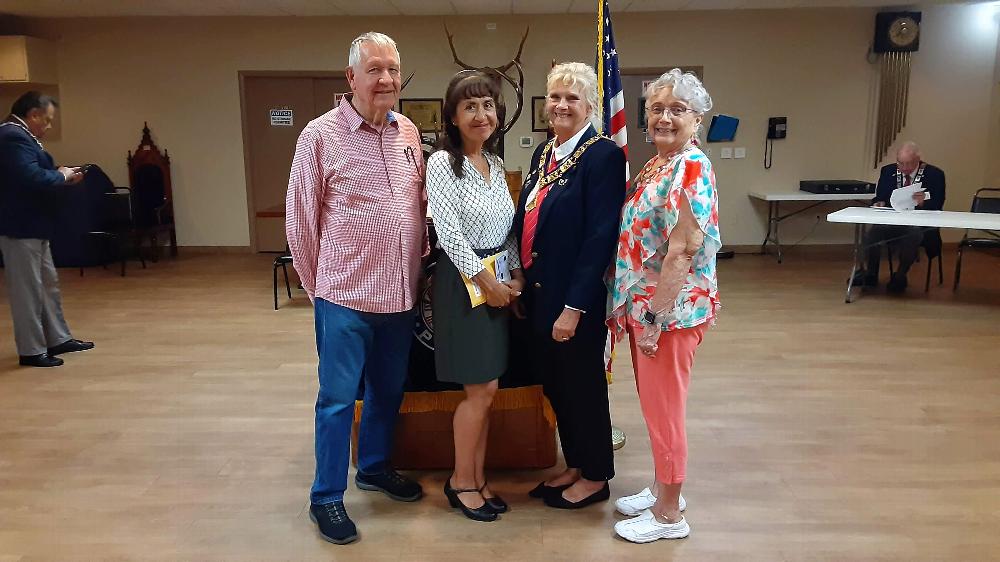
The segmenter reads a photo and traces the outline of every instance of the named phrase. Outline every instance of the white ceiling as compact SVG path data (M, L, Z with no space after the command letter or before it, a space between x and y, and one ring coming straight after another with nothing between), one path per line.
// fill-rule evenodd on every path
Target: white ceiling
M312 16L447 15L569 13L590 13L596 10L596 0L155 0L1 0L0 13L26 17L60 18L85 17L162 16ZM907 5L903 0L610 0L612 13L682 10L770 9L837 7L878 7ZM961 0L917 0L920 5L955 3Z

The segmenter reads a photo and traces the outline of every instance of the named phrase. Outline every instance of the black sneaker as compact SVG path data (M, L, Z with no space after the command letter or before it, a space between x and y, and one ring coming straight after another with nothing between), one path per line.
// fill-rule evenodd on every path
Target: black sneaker
M355 525L348 515L342 501L335 501L328 504L319 505L315 504L310 505L310 520L317 524L320 535L325 540L332 543L341 545L353 542L358 539L358 533Z
M367 491L380 491L395 500L409 502L415 501L421 498L423 494L420 484L399 474L390 468L381 473L368 475L357 472L355 481L358 488Z

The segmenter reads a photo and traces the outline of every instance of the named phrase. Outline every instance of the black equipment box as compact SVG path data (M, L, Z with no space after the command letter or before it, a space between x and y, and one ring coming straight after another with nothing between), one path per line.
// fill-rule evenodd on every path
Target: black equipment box
M800 190L812 193L821 194L874 194L876 186L872 183L855 180L800 180Z

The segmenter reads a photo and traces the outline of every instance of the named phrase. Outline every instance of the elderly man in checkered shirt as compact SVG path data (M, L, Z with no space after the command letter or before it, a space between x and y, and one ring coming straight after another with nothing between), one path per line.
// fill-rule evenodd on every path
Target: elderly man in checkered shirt
M400 93L400 57L394 41L384 34L369 31L352 41L346 73L352 92L335 108L306 125L299 138L291 168L286 204L286 232L295 268L315 308L315 325L319 366L319 389L315 410L316 473L311 492L310 514L324 539L340 545L357 540L357 528L344 509L354 404L363 379L365 393L358 440L356 486L362 490L379 491L398 501L415 501L422 497L421 485L395 472L388 463L394 425L403 396L422 258L427 252L426 205L419 131L408 118L392 111Z

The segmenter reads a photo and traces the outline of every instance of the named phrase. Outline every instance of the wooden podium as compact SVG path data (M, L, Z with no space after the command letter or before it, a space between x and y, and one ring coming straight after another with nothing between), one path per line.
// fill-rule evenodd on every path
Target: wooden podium
M555 417L547 400L543 395L541 385L498 390L492 407L487 448L486 467L492 469L538 469L552 467L556 462ZM401 469L451 469L454 464L454 445L452 423L453 412L465 395L460 390L439 392L413 392L405 394L397 424L391 459L393 467ZM352 432L352 462L357 463L357 442L362 403L357 402Z

